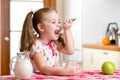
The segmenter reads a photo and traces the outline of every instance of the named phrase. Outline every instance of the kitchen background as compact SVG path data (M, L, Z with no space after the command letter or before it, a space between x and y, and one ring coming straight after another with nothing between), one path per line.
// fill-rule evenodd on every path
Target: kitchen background
M101 44L101 40L105 35L106 29L108 25L108 23L113 22L119 23L118 24L119 27L120 25L120 1L118 0L56 0L57 2L57 10L60 16L61 20L62 21L63 21L69 18L76 18L76 20L73 25L72 30L75 42L75 54L71 56L61 55L61 58L65 60L65 61L74 60L82 60L82 44L87 43L97 44ZM15 53L19 51L19 45L20 35L24 18L25 18L27 12L31 10L35 10L38 8L43 7L43 0L30 0L26 1L22 0L11 0L11 7L10 25L10 29L11 35L10 33L11 38L10 43L12 44L11 47L11 58L17 54Z
M82 29L83 33L82 35L83 37L83 43L93 43L93 44L97 43L101 43L102 38L105 36L106 31L108 24L109 23L114 22L118 23L118 27L120 27L120 0L83 0L83 26L82 24L83 30Z

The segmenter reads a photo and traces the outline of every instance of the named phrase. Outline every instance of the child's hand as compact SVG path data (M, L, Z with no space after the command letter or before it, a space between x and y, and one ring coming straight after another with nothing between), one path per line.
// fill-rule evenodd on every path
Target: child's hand
M78 75L76 74L80 73L80 71L78 67L68 67L70 68L65 68L64 73L64 75Z
M80 71L81 65L76 64L75 66L73 63L74 62L69 62L65 67L66 75L75 75L79 73L80 73Z
M63 24L63 29L65 30L71 28L72 25L74 20L77 20L73 18L70 19L66 20Z

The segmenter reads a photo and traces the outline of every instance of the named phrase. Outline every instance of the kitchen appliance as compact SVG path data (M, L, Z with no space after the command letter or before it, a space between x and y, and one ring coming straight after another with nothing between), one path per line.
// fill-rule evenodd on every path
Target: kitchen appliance
M118 32L119 28L118 30L118 24L116 23L109 23L107 27L106 34L105 36L109 38L111 42L112 45L118 45Z
M118 32L118 46L120 46L120 29Z

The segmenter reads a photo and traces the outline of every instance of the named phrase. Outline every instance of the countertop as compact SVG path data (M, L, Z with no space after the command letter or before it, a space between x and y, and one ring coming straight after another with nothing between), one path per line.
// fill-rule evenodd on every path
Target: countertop
M108 45L96 44L83 44L82 47L85 48L89 48L100 49L109 50L116 51L120 51L120 46L112 45Z

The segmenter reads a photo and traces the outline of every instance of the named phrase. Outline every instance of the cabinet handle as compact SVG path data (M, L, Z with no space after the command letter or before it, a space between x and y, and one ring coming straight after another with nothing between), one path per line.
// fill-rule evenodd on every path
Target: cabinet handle
M103 53L103 54L108 55L110 53L104 52Z

